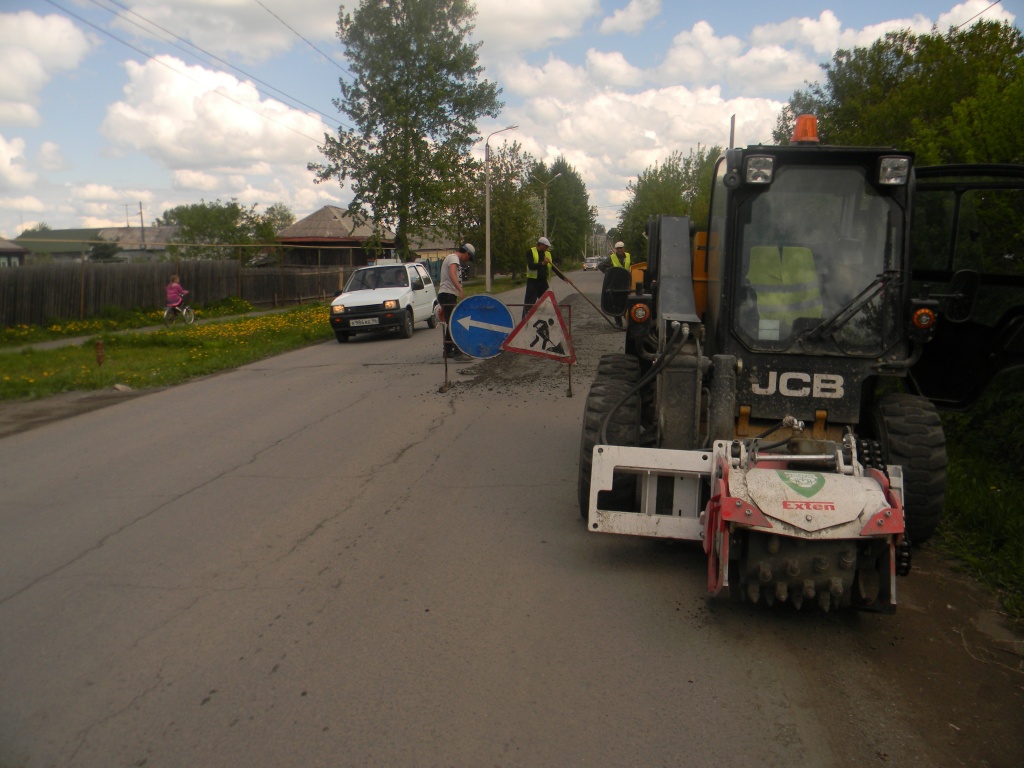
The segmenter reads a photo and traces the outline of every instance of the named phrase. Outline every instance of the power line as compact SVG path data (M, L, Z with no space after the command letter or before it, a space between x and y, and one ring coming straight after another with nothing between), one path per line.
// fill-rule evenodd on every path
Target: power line
M328 61L351 78L355 79L351 72L344 68L310 41L299 33L259 0L253 0L284 26L305 42Z
M213 60L274 91L282 97L295 103L321 116L329 123L337 120L337 116L330 116L292 96L219 57L136 12L116 0L106 0L149 25L180 41ZM144 31L149 32L142 25L101 5L99 0L89 0L94 4ZM163 41L189 55L196 55L191 52L169 40ZM270 98L274 97L258 88L257 91Z
M1001 0L996 0L987 7L956 27L955 30L958 30L983 14L1001 2Z
M58 10L133 50L146 58L191 81L201 86L201 82L120 38L94 23L60 6L53 0L45 0L51 5L58 9ZM314 142L319 144L321 139L309 136L290 126L274 119L254 109L250 106L233 98L219 90L211 91L229 101L253 113L262 119L275 124Z

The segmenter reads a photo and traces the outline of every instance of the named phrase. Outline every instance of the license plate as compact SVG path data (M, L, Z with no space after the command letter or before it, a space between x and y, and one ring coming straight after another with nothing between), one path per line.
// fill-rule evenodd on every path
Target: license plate
M350 326L371 326L379 324L379 318L365 318L363 319L354 319L350 320Z

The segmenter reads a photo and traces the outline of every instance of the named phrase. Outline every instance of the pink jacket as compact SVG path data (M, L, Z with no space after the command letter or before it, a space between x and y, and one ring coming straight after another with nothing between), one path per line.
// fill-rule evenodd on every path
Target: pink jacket
M167 287L166 292L167 300L166 302L167 306L177 306L181 304L183 297L189 292L177 283L170 283Z

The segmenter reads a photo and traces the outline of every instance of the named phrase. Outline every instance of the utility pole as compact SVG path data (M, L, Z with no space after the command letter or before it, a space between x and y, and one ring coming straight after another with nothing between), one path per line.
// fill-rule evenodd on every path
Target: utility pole
M492 288L490 238L490 190L489 139L494 135L501 132L517 129L517 124L493 132L486 137L485 144L485 291L489 294Z
M141 233L141 243L143 251L147 250L146 246L145 237L145 232L143 214L143 209L141 201L139 203L139 210Z
M547 198L549 185L555 180L563 174L560 172L553 177L547 182L542 182L531 174L530 178L543 186L543 206L544 228L544 237L547 238L548 231L547 230L548 221Z

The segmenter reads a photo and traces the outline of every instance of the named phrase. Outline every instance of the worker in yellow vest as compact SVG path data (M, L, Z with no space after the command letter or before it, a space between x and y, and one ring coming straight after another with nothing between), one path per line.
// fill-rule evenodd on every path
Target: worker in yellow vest
M599 265L599 269L604 273L610 268L622 268L629 271L632 263L631 254L625 251L625 244L621 240L615 243L613 252ZM615 320L616 326L621 328L623 325L622 317L616 315Z
M531 310L536 302L548 289L548 282L553 270L553 264L549 251L552 243L545 237L540 237L534 247L526 255L526 286L524 298L523 317Z

